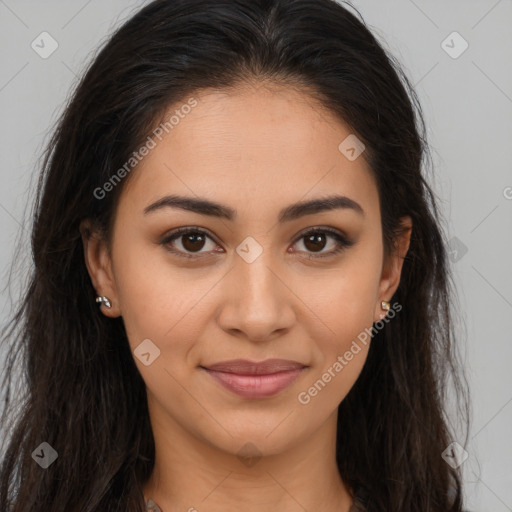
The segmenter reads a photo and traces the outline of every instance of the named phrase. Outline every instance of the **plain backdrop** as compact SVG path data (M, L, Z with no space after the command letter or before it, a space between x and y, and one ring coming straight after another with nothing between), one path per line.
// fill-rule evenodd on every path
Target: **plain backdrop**
M360 0L353 3L378 39L398 58L418 93L425 113L436 173L433 183L448 224L451 252L465 325L460 325L461 342L473 400L473 415L467 459L462 466L469 511L512 512L512 336L508 327L512 314L512 76L512 0ZM26 210L38 160L52 128L85 64L110 32L146 2L119 0L0 0L0 264L1 270L0 323L5 324L12 306L6 286L15 244L23 225L29 226ZM29 244L26 240L25 257L30 264ZM18 285L14 281L12 288L14 299ZM43 55L56 47L52 55Z

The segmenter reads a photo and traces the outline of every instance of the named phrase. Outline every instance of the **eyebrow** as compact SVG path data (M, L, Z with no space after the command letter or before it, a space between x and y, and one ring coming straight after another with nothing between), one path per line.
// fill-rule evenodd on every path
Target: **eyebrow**
M235 220L238 212L230 207L204 198L198 198L175 195L167 195L151 204L144 209L144 215L148 214L164 208L175 208L194 212L203 215L225 219L231 221ZM346 196L336 195L332 196L294 203L286 207L280 211L278 218L279 223L288 222L309 215L337 209L348 209L354 211L364 217L364 211L360 204Z

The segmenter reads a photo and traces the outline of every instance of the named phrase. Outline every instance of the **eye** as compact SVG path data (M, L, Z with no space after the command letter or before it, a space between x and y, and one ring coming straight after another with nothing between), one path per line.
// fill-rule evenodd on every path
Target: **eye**
M299 237L295 243L301 242L306 249L305 252L309 253L308 259L323 258L334 256L350 246L354 245L354 242L347 239L342 233L332 229L320 227L301 233ZM323 252L322 252L328 244L328 239L332 238L331 249Z
M215 249L217 245L209 235L205 231L198 228L190 227L178 229L162 240L161 244L165 246L169 251L181 257L192 258L196 257L195 254L207 253L212 251L221 252ZM209 250L201 251L204 247L208 248L207 239L214 245L211 245ZM177 249L173 243L176 239L179 243Z

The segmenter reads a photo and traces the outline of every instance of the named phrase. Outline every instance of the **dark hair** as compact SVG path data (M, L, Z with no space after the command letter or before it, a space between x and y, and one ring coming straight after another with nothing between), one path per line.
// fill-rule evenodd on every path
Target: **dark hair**
M12 426L0 473L0 510L12 512L61 511L140 511L144 509L142 485L152 473L155 451L143 380L134 362L121 318L107 319L96 309L95 292L86 269L79 226L88 217L109 238L117 201L128 177L101 200L93 192L107 182L158 125L169 106L207 88L225 89L256 80L283 84L313 96L348 125L366 145L365 156L379 189L385 249L391 251L403 216L410 215L414 226L399 288L392 299L404 307L397 317L374 335L366 364L354 386L338 408L337 459L340 475L350 488L368 491L368 511L441 512L463 510L460 473L445 462L441 455L452 439L444 409L445 391L453 385L459 399L458 418L468 412L467 396L454 342L452 291L444 234L434 195L422 170L430 160L423 116L417 96L398 63L350 10L332 0L155 0L120 27L94 59L69 102L44 155L34 209L32 236L33 269L21 303L4 332L4 340L12 339L4 384L6 399L2 420L12 417ZM45 440L58 452L58 462L45 471L32 461L31 453ZM11 383L20 357L25 392L17 408L12 402Z

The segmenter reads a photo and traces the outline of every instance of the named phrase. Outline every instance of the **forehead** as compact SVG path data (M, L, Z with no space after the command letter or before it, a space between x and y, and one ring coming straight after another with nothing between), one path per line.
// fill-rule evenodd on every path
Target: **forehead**
M319 103L313 97L294 88L274 85L249 85L235 89L216 91L204 91L193 96L197 103L192 109L181 109L185 101L170 106L163 119L167 120L174 116L172 129L163 132L161 139L154 138L156 145L141 161L134 170L122 195L136 196L142 201L154 200L165 194L178 193L214 198L235 208L254 212L267 206L270 210L277 199L280 203L292 202L335 192L350 196L359 202L378 200L375 182L363 155L351 161L339 149L340 144L353 134L349 126Z

